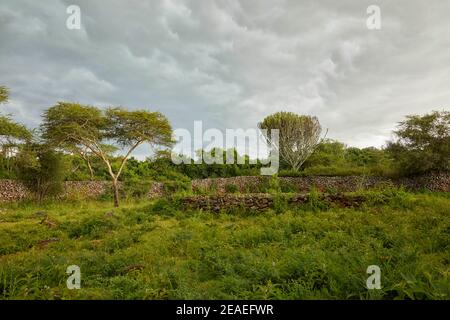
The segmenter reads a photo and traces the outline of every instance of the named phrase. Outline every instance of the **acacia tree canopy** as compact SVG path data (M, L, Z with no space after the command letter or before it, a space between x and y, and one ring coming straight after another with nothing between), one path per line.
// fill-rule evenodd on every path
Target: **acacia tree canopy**
M14 140L18 139L19 140L23 140L30 139L32 135L30 131L24 126L20 124L14 122L7 116L0 116L0 136L5 143L10 144L14 144Z
M105 164L112 179L114 190L114 205L119 206L118 179L129 157L136 148L144 143L148 143L153 147L170 147L173 143L171 125L165 116L158 112L150 112L145 110L129 111L123 108L110 108L103 110L93 106L87 106L74 103L61 102L47 110L44 114L41 128L43 138L54 145L72 152L79 152L86 149L93 155L101 159ZM114 171L110 157L112 147L118 147L126 150L118 168Z
M27 140L31 139L32 135L30 131L23 125L15 122L7 115L0 115L0 147L3 154L10 147L16 146L18 141L23 140ZM9 96L9 92L8 87L0 86L0 103L4 103L8 101Z
M266 130L265 137L269 144L278 148L281 158L296 171L297 171L312 153L320 141L320 136L322 129L317 117L300 115L290 112L278 112L265 118L262 122L258 123L258 128ZM279 142L278 146L271 139L271 130L279 129Z

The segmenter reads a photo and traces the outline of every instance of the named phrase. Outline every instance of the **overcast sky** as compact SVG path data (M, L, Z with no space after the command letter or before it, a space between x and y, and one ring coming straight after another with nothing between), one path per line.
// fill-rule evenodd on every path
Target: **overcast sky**
M328 128L328 136L354 146L382 146L395 126L405 115L445 109L450 110L450 0L423 1L399 0L380 1L370 0L338 1L260 0L222 1L202 0L128 1L110 0L68 1L54 0L40 1L0 0L0 85L5 85L11 89L10 103L1 107L31 128L38 126L42 111L60 101L70 101L101 106L121 106L161 111L168 117L174 128L193 128L193 120L202 120L205 128L250 128L270 113L282 110L317 116L324 128ZM76 3L81 9L81 30L66 29L67 7ZM381 30L368 30L366 7L376 3L381 9Z

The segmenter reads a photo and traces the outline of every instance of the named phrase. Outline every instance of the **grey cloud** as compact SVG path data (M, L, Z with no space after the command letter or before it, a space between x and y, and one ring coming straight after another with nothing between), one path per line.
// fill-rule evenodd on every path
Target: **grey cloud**
M266 115L281 110L317 115L324 127L329 129L328 136L356 146L382 145L398 121L409 113L424 113L437 108L448 108L450 67L450 22L447 17L450 7L449 1L378 1L382 15L382 29L371 31L366 28L366 9L373 1L335 1L261 0L122 1L52 0L43 2L2 0L0 10L0 84L9 86L12 92L11 103L5 108L31 127L38 126L41 112L61 99L104 106L117 105L163 111L175 126L192 129L193 120L203 120L205 127L229 128L252 127ZM69 30L65 27L66 9L69 4L79 4L82 15L82 30Z

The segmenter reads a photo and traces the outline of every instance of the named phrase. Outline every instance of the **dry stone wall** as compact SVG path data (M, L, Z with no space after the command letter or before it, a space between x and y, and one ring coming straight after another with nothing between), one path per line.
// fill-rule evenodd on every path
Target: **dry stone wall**
M13 180L0 180L0 201L19 201L30 197L30 193L26 186L23 184L17 181Z
M325 192L329 191L340 192L349 192L372 187L382 184L386 184L399 186L401 185L411 190L427 189L431 191L450 192L450 173L443 173L411 178L404 178L395 180L379 177L345 176L336 177L322 176L300 177L279 177L280 185L289 186L290 192L301 193L308 192L313 186L320 191ZM242 193L260 193L269 182L271 177L259 176L242 176L238 177L209 179L197 179L192 181L192 190L213 190L220 194L226 194L228 184L233 186ZM110 190L111 186L110 182L106 181L66 181L65 188L62 197L73 197L94 198L99 196ZM11 201L18 201L32 197L32 195L25 185L19 181L11 180L0 180L0 202ZM148 192L148 198L162 197L165 193L163 183L154 182Z
M96 198L111 189L111 183L107 181L67 181L64 185L64 190L60 197L63 198ZM24 200L33 198L33 194L22 182L14 180L0 180L0 202L7 202Z
M450 192L450 173L441 173L411 178L391 179L387 178L370 176L319 176L297 177L279 177L280 185L289 186L293 192L308 192L313 185L318 190L324 192L328 191L349 192L370 188L381 185L403 186L408 189L413 190L427 189L433 191ZM242 193L247 193L258 192L264 184L268 184L270 177L262 176L240 176L240 177L206 179L192 180L192 186L193 190L213 190L219 193L226 193L227 185L233 185Z

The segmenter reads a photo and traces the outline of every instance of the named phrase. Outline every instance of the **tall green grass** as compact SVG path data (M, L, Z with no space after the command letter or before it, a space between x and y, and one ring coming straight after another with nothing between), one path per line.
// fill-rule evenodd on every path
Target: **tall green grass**
M29 203L3 206L0 213L0 298L5 299L449 299L450 286L449 271L450 198L448 194L412 194L401 191L377 191L366 193L367 203L360 209L341 209L322 206L317 197L312 197L311 203L295 208L281 202L272 210L250 214L235 212L212 213L199 211L183 211L179 205L168 200L127 202L119 209L112 208L108 202L47 203L39 208ZM365 287L367 266L380 265L382 290L369 290ZM74 264L81 267L81 290L66 289L66 267ZM43 222L44 218L51 220L56 226L50 227ZM59 239L48 244L41 240Z

